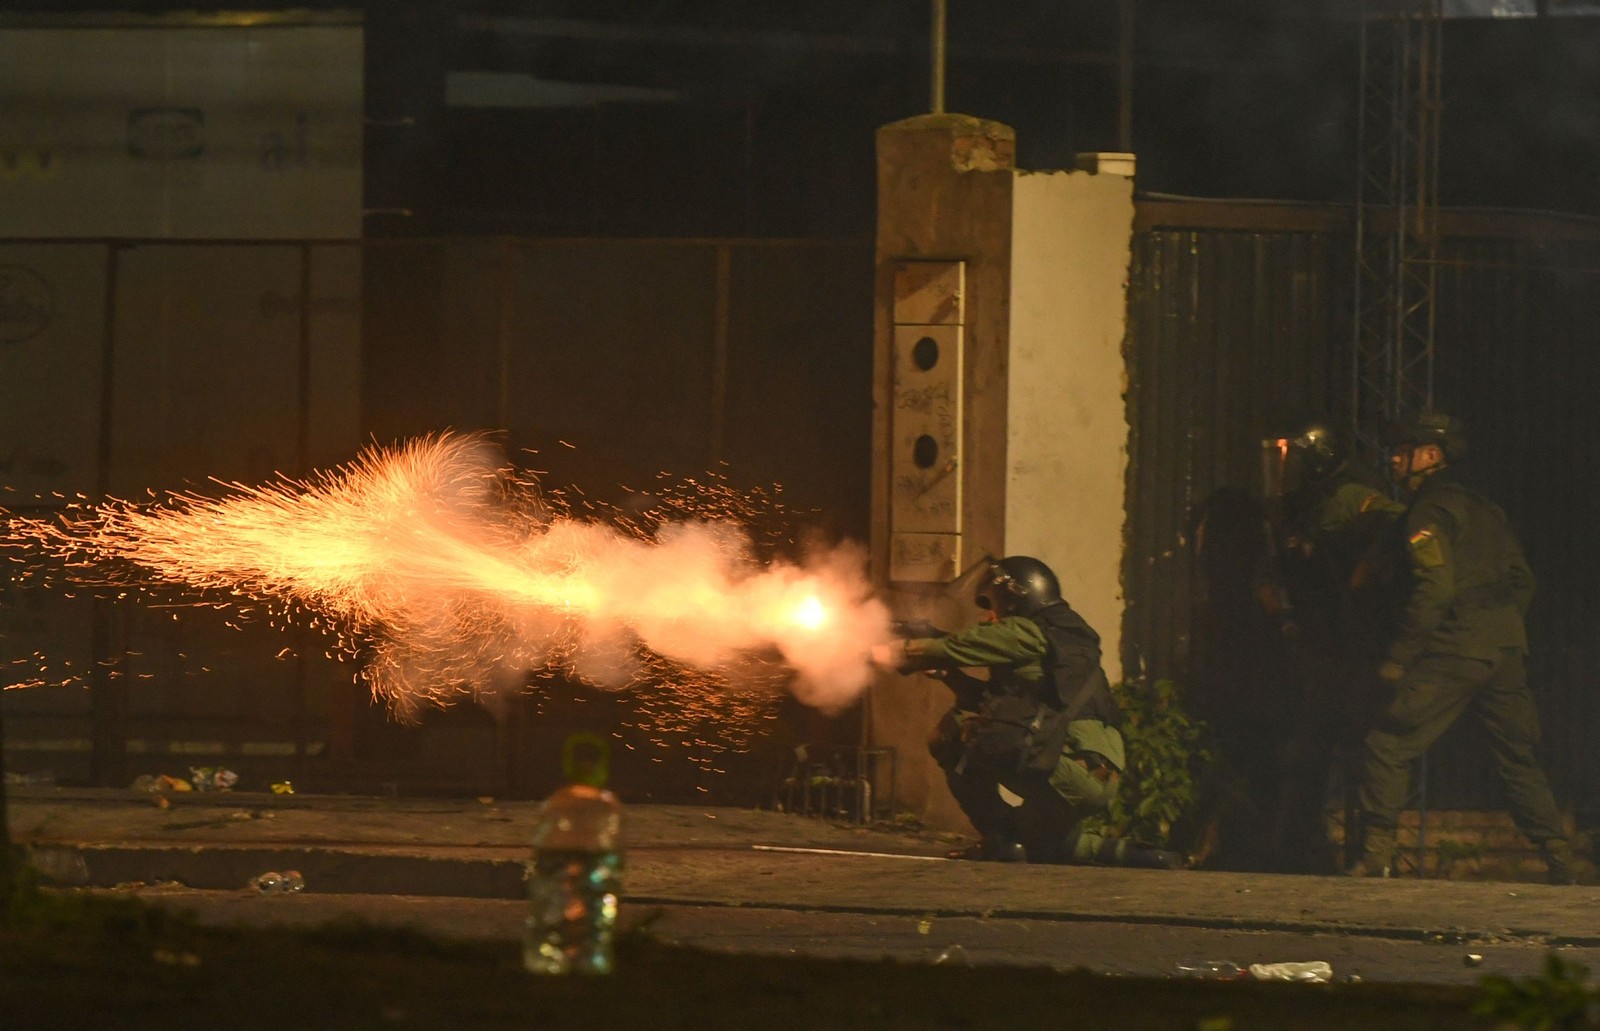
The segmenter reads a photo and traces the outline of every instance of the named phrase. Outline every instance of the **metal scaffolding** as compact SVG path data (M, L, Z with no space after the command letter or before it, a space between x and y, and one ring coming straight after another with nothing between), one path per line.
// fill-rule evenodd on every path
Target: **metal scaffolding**
M1384 422L1432 407L1433 393L1438 197L1442 0L1364 0L1360 29L1360 91L1356 198L1353 368L1351 424L1357 441L1376 453Z
M1358 131L1351 422L1355 440L1369 456L1382 455L1382 429L1386 423L1433 407L1440 120L1441 116L1442 0L1363 0L1360 30L1360 97ZM1411 803L1419 813L1416 843L1416 871L1422 871L1427 838L1427 756L1416 762ZM1359 836L1350 837L1355 811L1346 808L1347 860L1354 862Z

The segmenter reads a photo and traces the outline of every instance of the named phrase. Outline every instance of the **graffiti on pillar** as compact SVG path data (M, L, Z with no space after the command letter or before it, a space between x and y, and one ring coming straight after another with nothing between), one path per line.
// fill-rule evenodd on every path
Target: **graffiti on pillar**
M960 331L959 326L896 326L892 404L892 528L898 531L937 533L960 532L961 394Z

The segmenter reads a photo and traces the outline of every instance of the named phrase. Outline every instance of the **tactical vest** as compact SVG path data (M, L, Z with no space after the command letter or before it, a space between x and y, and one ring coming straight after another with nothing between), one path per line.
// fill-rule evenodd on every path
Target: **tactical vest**
M970 754L999 770L1033 769L1044 773L1054 769L1061 753L1068 747L1073 722L1096 719L1113 728L1120 726L1122 715L1110 693L1108 681L1101 667L1099 637L1066 602L1057 602L1026 617L1038 626L1047 640L1042 682L1027 684L1010 675L994 681L979 710L980 721L966 741Z
M1063 602L1042 609L1030 616L1046 637L1049 647L1043 662L1046 678L1054 682L1056 702L1062 713L1073 719L1094 719L1119 728L1122 721L1121 712L1111 695L1108 680L1100 663L1101 653L1099 636L1070 606ZM1068 712L1084 691L1088 691L1076 712Z

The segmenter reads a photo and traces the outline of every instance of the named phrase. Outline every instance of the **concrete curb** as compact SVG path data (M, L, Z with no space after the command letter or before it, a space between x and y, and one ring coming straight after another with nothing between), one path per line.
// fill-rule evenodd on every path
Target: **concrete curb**
M305 879L307 894L407 896L518 900L525 896L523 859L463 849L458 856L437 848L426 854L402 849L232 845L161 846L53 843L34 845L29 851L31 865L51 884L66 887L110 888L129 884L175 882L194 889L244 891L255 877L266 871L298 870ZM1065 923L1109 923L1257 932L1336 934L1383 939L1458 944L1522 941L1552 946L1598 947L1600 935L1561 934L1538 928L1481 929L1383 925L1304 918L1292 919L1153 912L1106 906L1043 909L961 905L929 906L857 901L732 900L713 891L671 890L628 894L629 905L688 905L708 908L943 918L961 917Z
M114 887L122 884L176 882L192 888L214 890L246 889L256 876L268 871L298 870L305 879L308 892L335 894L372 894L514 899L525 897L522 860L486 857L455 857L319 847L223 846L146 846L41 844L29 849L30 864L51 884L76 887Z

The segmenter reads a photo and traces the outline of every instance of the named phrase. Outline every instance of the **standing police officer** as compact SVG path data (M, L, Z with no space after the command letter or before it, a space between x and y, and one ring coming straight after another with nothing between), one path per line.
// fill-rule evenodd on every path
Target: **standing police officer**
M1136 847L1087 832L1080 826L1085 818L1106 813L1118 789L1125 758L1119 711L1100 663L1100 645L1097 633L1061 598L1057 577L1046 564L1032 557L1011 556L994 563L977 590L976 602L990 618L955 634L915 638L873 650L875 662L905 671L924 670L944 677L956 694L956 704L941 722L930 747L959 805L980 834L981 841L959 857L995 861L1118 862L1130 865L1177 867L1184 861L1174 853ZM998 792L1002 784L1023 801L1016 810ZM987 668L987 681L961 672L969 668Z
M1278 802L1274 815L1271 853L1276 869L1288 872L1333 872L1339 869L1325 823L1331 803L1345 794L1346 824L1354 807L1354 763L1376 702L1374 669L1391 634L1392 587L1402 565L1391 542L1406 507L1351 473L1347 439L1325 419L1301 422L1287 435L1263 440L1264 492L1275 531L1271 580L1257 596L1279 620L1290 684L1284 685L1273 732L1277 758Z
M1534 590L1534 579L1504 513L1497 505L1457 484L1450 469L1465 453L1465 435L1458 420L1433 411L1398 429L1391 457L1391 474L1413 496L1404 520L1413 584L1396 636L1378 673L1395 691L1365 739L1359 797L1366 837L1362 859L1350 872L1360 876L1387 876L1394 849L1397 818L1407 799L1409 766L1469 707L1475 710L1491 738L1491 753L1518 829L1543 851L1552 883L1575 883L1575 862L1550 786L1534 755L1540 732L1537 711L1525 679L1526 636L1524 618Z

